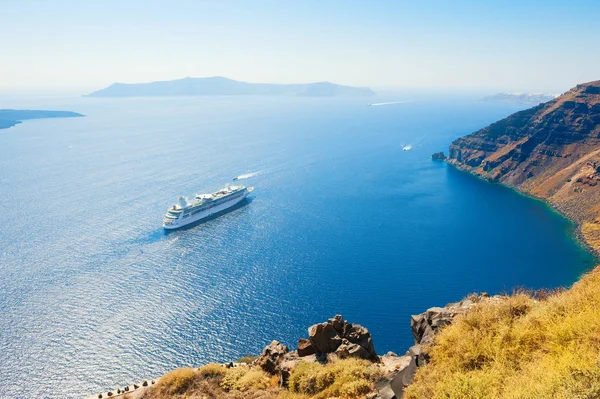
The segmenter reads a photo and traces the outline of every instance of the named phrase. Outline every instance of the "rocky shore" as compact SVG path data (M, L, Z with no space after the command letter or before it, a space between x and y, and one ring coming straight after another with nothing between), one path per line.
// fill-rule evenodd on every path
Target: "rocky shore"
M323 366L347 359L358 359L368 362L377 377L372 382L368 393L360 397L372 399L384 399L401 398L405 389L411 382L418 368L428 363L427 348L433 345L435 336L443 327L448 326L457 315L467 312L478 304L493 301L501 301L503 296L492 296L482 293L481 295L473 294L459 302L448 304L444 307L431 308L420 314L411 316L410 325L415 344L402 355L391 352L379 356L376 352L371 334L367 328L355 323L351 323L339 315L308 328L308 338L299 338L297 349L291 350L283 344L275 340L265 347L260 355L245 363L231 362L219 365L225 369L244 368L259 368L266 373L276 379L278 387L285 388L290 384L290 378L300 363L306 363ZM100 393L89 397L95 399L117 398L140 399L146 398L154 387L159 385L162 379L158 378Z

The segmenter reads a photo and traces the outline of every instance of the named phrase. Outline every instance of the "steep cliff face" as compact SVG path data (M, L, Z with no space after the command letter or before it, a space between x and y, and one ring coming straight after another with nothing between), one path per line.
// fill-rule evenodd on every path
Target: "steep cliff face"
M584 239L596 250L600 250L600 80L579 85L553 100L530 109L518 112L481 130L456 140L451 144L448 162L490 180L511 186L531 195L545 199L579 224Z

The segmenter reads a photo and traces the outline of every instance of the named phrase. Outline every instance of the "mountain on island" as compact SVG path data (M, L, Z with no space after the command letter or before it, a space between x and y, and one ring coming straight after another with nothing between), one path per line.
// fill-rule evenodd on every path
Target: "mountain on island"
M9 128L18 124L25 120L31 119L52 118L75 117L80 117L85 116L75 112L67 111L30 110L0 109L0 129Z
M375 94L372 90L366 87L359 87L343 86L328 82L323 82L300 84L285 84L249 83L221 77L194 78L188 77L178 80L131 84L121 83L115 83L103 89L91 93L86 96L93 97L136 97L159 96L208 96L231 95L267 95L313 97L364 96L371 96Z
M519 103L536 105L542 103L550 101L558 96L554 94L542 93L498 93L493 95L487 96L482 99L482 101L491 102L514 103Z
M490 180L514 187L526 193L546 200L577 223L585 241L596 250L600 251L600 80L579 85L553 100L514 114L474 133L456 140L451 144L448 162Z

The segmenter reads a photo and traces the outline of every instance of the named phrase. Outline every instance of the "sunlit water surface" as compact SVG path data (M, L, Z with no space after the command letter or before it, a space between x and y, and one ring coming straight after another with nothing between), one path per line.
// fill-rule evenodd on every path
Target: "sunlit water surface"
M519 286L533 288L569 285L595 262L573 238L573 225L541 203L430 160L430 153L445 149L452 140L518 110L517 106L453 100L423 100L403 103L408 98L382 98L380 102L399 102L375 107L366 106L369 100L222 97L112 100L88 98L0 101L0 108L66 109L87 114L85 118L33 120L0 132L0 354L0 396L12 398L79 397L159 375L175 367L230 360L258 352L274 338L293 348L308 326L339 313L370 328L377 352L404 351L411 344L410 315L459 299L473 291L501 292ZM165 234L161 226L162 215L179 194L214 191L234 177L249 173L257 175L239 181L256 187L249 203L230 213L188 230Z

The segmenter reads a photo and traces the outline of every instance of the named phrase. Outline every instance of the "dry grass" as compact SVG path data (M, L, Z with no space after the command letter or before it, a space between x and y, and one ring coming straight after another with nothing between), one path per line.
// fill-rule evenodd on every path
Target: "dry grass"
M374 389L373 383L379 375L378 369L369 361L353 359L345 359L325 365L313 363L300 362L290 377L290 389L279 388L279 377L270 375L255 367L239 367L229 369L217 364L209 364L196 370L191 368L177 369L163 376L156 385L146 390L141 399L280 399L323 399L327 398L354 399L362 398Z
M477 306L465 315L457 316L453 324L443 330L436 338L436 345L430 348L431 363L418 370L414 383L407 390L405 399L428 398L465 398L500 398L505 399L528 398L566 398L588 399L600 397L600 270L594 270L584 277L569 290L537 299L523 293L517 293L504 301L485 303Z
M272 389L272 377L258 368L244 367L229 369L217 364L208 364L196 370L189 368L177 369L163 376L155 386L146 390L141 399L165 399L169 398L184 399L276 399L278 390Z
M198 369L198 374L200 374L203 378L207 379L216 378L220 378L224 377L227 373L227 369L219 364L214 363L210 363L204 366L203 366Z
M373 383L378 375L376 370L369 361L356 359L344 359L330 364L324 365L313 363L300 362L296 367L290 377L289 384L289 390L293 393L304 395L308 397L316 399L336 397L349 399L362 397L366 394L373 391Z
M245 392L251 390L264 390L270 387L271 378L267 373L256 367L251 368L249 367L240 367L238 368L230 369L224 377L221 383L221 387L227 391L236 391Z
M600 218L598 218L592 222L584 222L581 228L583 235L587 243L594 248L600 252Z
M197 376L196 370L189 368L181 368L172 371L168 373L161 378L160 385L164 388L167 393L171 395L182 394L192 386Z

